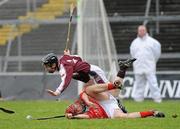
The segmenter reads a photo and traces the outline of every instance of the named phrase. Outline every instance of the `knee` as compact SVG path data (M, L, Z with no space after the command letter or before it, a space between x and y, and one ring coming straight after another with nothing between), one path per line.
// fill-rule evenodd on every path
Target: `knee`
M90 95L94 94L94 91L92 87L90 86L89 86L84 89L84 90L86 94Z

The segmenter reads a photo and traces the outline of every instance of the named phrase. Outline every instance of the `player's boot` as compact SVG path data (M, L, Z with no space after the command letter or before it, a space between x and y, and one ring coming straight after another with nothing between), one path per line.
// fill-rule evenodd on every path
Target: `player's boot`
M114 81L114 83L115 87L121 89L122 87L122 80L125 76L126 72L126 69L131 66L131 64L137 59L133 58L132 59L128 59L125 61L118 60L118 62L120 69L117 74L117 76Z
M161 118L165 117L165 114L162 112L155 110L153 116L156 117Z
M134 58L130 59L128 59L124 61L123 61L119 59L118 62L120 69L125 69L129 68L136 59Z

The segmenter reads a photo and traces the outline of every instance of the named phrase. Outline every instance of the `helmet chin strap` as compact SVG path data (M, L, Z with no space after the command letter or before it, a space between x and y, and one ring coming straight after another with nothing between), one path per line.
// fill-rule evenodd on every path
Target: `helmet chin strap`
M60 69L60 67L58 63L56 65L56 70L59 71Z
M53 71L49 71L49 73L55 73Z

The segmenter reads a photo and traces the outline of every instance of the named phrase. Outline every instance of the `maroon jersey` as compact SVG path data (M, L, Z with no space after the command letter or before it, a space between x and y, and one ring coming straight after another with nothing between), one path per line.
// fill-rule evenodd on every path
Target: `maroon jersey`
M59 86L56 91L61 93L62 92L63 92L65 88L67 88L72 78L74 72L75 73L86 73L88 74L90 70L90 66L87 62L83 61L82 60L80 57L71 55L63 55L59 60L59 65L60 69L59 71L62 81L60 85Z

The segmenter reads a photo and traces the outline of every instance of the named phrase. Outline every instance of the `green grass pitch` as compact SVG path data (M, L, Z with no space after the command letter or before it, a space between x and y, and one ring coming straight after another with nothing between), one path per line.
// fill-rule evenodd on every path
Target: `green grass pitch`
M41 100L43 101L0 101L0 107L2 107L13 110L17 113L13 114L8 114L1 111L0 112L0 129L180 129L179 122L180 124L180 105L179 100L165 100L160 104L154 103L153 101L147 100L145 102L141 103L136 103L131 100L124 100L124 104L128 110L129 112L138 111L142 111L150 109L156 109L160 110L165 113L166 117L164 118L149 118L139 119L141 118L133 119L107 119L85 120L67 120L66 118L62 118L46 120L42 121L34 120L30 120L26 119L27 114L28 115L32 115L34 117L46 117L60 115L64 114L64 112L65 108L72 102L66 101L47 101ZM173 118L172 115L176 113L178 116L177 118Z

